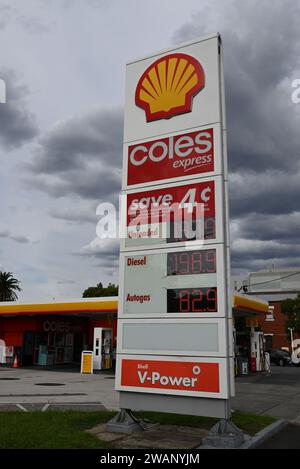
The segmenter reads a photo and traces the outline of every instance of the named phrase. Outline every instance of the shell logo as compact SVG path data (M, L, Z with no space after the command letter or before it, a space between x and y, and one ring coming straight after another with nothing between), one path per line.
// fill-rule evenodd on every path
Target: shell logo
M199 62L193 57L189 55L181 53L175 53L160 58L148 67L141 77L136 88L135 99L136 105L145 111L147 123L159 119L167 119L179 114L190 112L192 109L192 101L194 96L204 88L205 84L205 76L203 68Z

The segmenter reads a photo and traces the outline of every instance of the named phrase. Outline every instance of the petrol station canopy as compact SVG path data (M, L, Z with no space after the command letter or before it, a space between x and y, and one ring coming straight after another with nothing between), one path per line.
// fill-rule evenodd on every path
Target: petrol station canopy
M54 315L69 315L71 316L101 318L108 313L117 313L118 303L117 297L98 297L96 298L87 298L64 300L54 300L50 302L29 303L13 302L6 302L0 303L0 316L10 317Z
M263 300L260 298L243 294L233 294L233 313L234 317L246 317L257 316L267 314L269 309L269 305L267 301Z
M44 315L66 315L84 317L102 317L107 313L116 314L118 309L118 297L100 297L95 298L62 300L54 300L50 302L29 303L13 302L6 302L0 303L0 316L13 317ZM239 295L235 294L232 299L233 311L234 316L253 316L268 313L268 302L259 298L243 294Z

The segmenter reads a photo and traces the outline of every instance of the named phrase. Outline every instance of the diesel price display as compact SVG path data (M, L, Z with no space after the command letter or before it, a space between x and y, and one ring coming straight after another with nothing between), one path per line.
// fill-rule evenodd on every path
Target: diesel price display
M223 298L218 296L221 286L219 280L219 274L222 270L222 265L218 259L217 253L220 247L198 247L193 249L171 248L167 251L155 250L143 251L138 254L130 255L123 253L121 267L124 277L124 287L121 293L123 300L123 306L120 315L130 315L145 314L145 317L171 315L175 316L190 314L194 317L221 316L224 309Z
M188 250L176 252L169 252L167 255L167 275L186 275L208 273L216 273L216 249L210 249L208 250L202 250L190 251Z

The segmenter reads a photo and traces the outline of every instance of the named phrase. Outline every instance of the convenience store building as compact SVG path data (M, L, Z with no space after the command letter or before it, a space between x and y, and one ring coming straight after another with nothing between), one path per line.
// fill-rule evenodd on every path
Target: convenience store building
M118 298L114 297L90 298L63 301L54 301L47 303L30 303L8 302L0 303L0 363L13 366L16 356L18 366L48 366L80 364L82 350L93 350L95 359L99 358L97 369L110 368L116 346ZM251 359L256 358L256 370L260 369L260 353L262 332L258 330L258 319L266 316L268 312L268 302L242 294L233 294L233 312L235 337L235 347L245 351L245 359L248 355L250 369Z
M112 356L113 350L116 345L117 325L117 298L109 297L60 301L54 301L47 303L30 303L8 302L0 303L0 338L2 346L2 352L0 356L0 362L7 364L13 364L17 356L18 366L30 366L34 365L47 366L66 364L80 364L82 350L92 350L100 356L105 345L107 354ZM95 331L99 337L95 339ZM100 343L102 335L104 343ZM100 333L105 330L105 334Z

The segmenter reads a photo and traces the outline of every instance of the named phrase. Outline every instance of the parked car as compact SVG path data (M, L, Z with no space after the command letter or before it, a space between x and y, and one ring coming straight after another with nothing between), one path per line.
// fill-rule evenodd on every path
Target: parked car
M291 362L291 357L289 353L283 350L279 349L272 349L267 352L270 354L270 360L271 364L276 364L274 365L282 366L289 365Z

